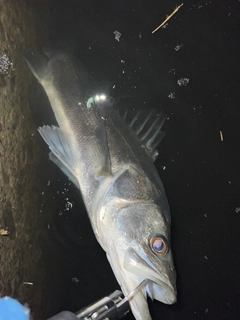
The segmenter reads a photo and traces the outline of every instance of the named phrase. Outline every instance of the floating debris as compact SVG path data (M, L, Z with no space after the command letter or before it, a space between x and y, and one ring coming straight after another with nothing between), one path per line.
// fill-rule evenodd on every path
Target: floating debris
M170 92L168 96L170 99L175 99L175 92Z
M10 60L6 53L0 53L0 74L5 75L9 74L11 68L13 64Z
M120 41L121 33L118 31L114 31L113 33L115 36L115 40Z
M154 33L159 29L173 16L183 5L183 3L180 5L168 16L167 17L157 28L152 31L152 35Z
M8 236L9 235L9 231L4 229L0 229L0 235L3 236Z
M177 79L177 84L180 86L187 86L190 80L187 78L182 78L178 80Z
M176 52L180 50L183 46L183 44L179 45L177 45L174 49Z
M33 286L33 283L31 282L23 282L23 285L32 286Z
M176 70L177 69L173 68L171 69L170 69L168 73L173 73L175 76Z
M220 139L222 143L223 141L223 135L221 130L220 132Z

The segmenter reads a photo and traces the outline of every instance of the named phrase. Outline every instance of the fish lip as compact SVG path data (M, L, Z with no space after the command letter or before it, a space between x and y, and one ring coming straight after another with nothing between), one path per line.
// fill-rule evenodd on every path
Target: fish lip
M153 281L153 277L147 278L148 282L145 288L145 290L148 295L152 300L155 299L160 301L166 304L172 304L176 302L177 298L177 293L175 288L169 280L170 279L165 278L165 277L158 274L158 278L155 278ZM164 292L162 299L156 299L155 295L154 297L153 288L154 286L158 286L159 289L163 292Z
M128 248L127 258L131 257L130 261L130 263L124 263L124 268L129 272L135 275L137 279L138 285L145 279L149 280L146 286L143 290L150 298L155 299L162 302L166 304L171 304L175 303L177 299L176 297L177 295L175 281L175 270L170 268L171 273L169 274L166 272L161 273L153 263L146 256L143 260L143 252L134 246Z
M177 300L177 293L175 289L173 287L170 282L167 285L166 282L161 281L155 282L149 279L148 280L148 284L146 288L146 291L148 295L153 300L151 289L150 289L152 284L162 287L160 288L165 291L164 298L162 299L155 299L167 304L174 304Z

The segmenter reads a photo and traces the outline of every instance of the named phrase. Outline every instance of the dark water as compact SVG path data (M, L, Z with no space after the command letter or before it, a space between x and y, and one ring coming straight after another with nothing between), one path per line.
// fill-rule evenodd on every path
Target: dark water
M167 193L172 213L172 243L177 274L178 302L170 307L157 302L149 302L153 319L240 319L240 208L240 148L239 139L240 135L239 44L239 1L187 1L169 21L167 27L151 33L180 3L172 1L50 1L50 15L49 42L53 45L63 45L73 51L96 79L114 83L113 97L131 97L125 102L136 107L145 105L166 110L169 116L167 135L159 147L160 155L156 163ZM57 177L59 194L55 196L59 207L55 217L56 230L52 232L52 239L58 243L49 260L49 316L64 309L75 311L115 290L118 286L104 253L94 239L79 193L74 186L68 186L68 180L59 172ZM177 81L186 77L187 85L179 86ZM115 31L121 33L119 41L115 39ZM66 211L67 201L72 203L73 207ZM134 319L131 314L125 319ZM175 99L168 97L172 93Z

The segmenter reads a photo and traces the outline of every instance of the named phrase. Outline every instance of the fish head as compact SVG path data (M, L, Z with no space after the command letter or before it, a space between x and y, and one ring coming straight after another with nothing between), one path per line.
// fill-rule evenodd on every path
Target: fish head
M139 285L143 280L148 279L147 285L134 296L130 303L131 308L136 320L151 319L146 299L147 296L166 304L172 304L176 302L176 275L172 255L170 243L170 227L169 222L165 217L159 206L151 202L144 202L142 203L136 203L122 208L117 220L116 228L114 228L113 236L108 238L107 256L116 277L125 295L127 295Z

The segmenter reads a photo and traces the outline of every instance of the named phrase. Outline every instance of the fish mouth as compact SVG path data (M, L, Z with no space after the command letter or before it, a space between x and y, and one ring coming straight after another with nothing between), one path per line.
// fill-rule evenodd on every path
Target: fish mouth
M123 263L124 268L130 273L128 279L129 282L132 277L130 274L134 275L135 281L133 281L139 285L143 280L148 279L147 285L143 288L143 292L147 295L153 300L154 299L166 304L172 304L176 302L177 298L175 283L175 278L176 278L174 269L169 265L168 261L161 262L161 263L157 268L152 261L146 257L147 256L142 257L142 253L130 246L126 251Z
M134 291L134 294L129 301L131 309L136 320L152 320L148 307L147 294L151 299L155 299L166 304L172 304L176 302L175 275L174 268L169 269L169 263L163 263L159 264L155 262L156 258L146 255L140 247L132 242L133 246L129 246L121 249L116 247L112 242L108 249L107 257L114 273L121 287L122 291L126 297ZM148 281L145 287L140 286L139 290L135 289L142 283L143 279ZM165 262L168 262L167 258Z

